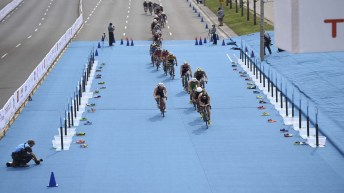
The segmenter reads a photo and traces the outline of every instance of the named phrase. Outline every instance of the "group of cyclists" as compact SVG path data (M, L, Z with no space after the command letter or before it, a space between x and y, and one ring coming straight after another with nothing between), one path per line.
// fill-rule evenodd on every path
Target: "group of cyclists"
M167 17L163 11L163 7L155 3L144 1L143 5L144 7L144 11L147 12L147 8L152 13L153 10L155 14L153 21L151 25L151 29L153 37L149 52L151 57L151 64L159 70L162 63L164 74L167 76L169 73L171 79L174 79L175 73L175 66L178 66L177 57L171 52L165 49L162 49L162 31L161 29L166 21ZM190 102L201 115L201 117L208 123L206 124L211 124L210 113L211 106L210 105L210 97L205 89L205 85L208 81L208 78L204 70L198 67L193 75L192 70L190 65L186 60L180 67L180 75L182 82L183 89L189 94ZM156 85L153 92L153 96L157 103L157 107L163 112L166 112L166 102L168 94L165 84L161 82Z

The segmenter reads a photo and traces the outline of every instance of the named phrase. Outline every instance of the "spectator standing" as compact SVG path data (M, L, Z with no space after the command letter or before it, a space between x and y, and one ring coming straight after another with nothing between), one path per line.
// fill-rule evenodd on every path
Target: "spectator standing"
M223 26L224 11L223 10L220 6L218 9L218 10L217 14L219 23L219 26Z
M114 46L112 45L114 42L114 32L115 28L112 24L111 22L108 27L109 39L109 46Z
M267 48L269 52L270 56L272 52L271 51L270 45L273 45L271 43L271 39L270 35L266 32L264 34L264 55L266 55L265 52L265 48Z

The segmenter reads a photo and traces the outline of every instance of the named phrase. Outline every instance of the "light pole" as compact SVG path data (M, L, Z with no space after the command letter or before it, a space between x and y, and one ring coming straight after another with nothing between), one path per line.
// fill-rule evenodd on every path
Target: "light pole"
M260 0L260 13L261 11L260 16L260 56L262 62L264 59L264 0Z

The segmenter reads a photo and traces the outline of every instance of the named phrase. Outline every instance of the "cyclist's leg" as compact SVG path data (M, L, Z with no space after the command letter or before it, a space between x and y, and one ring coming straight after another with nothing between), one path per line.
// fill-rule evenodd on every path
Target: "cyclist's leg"
M211 119L211 117L210 114L211 116L210 106L209 104L206 108L208 116L208 120L210 123Z

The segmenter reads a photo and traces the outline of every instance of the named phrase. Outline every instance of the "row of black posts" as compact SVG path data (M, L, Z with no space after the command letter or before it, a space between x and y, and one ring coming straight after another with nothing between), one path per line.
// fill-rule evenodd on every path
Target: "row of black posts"
M74 124L74 120L77 116L77 112L79 111L79 107L81 104L82 93L86 91L86 86L88 81L90 77L91 70L94 63L95 58L94 54L94 50L92 49L88 58L88 62L84 69L81 77L76 88L72 97L68 98L67 102L67 106L64 113L64 125L62 122L62 117L60 117L60 128L61 146L61 150L65 149L64 148L63 143L63 135L67 136L67 128L71 128ZM63 129L64 127L64 131L63 133Z
M233 7L233 3L235 3L235 10L237 14L238 12L238 4L241 10L241 16L244 16L244 2L243 0L239 0L239 3L238 0L226 0L226 6L229 6L229 9L232 9ZM253 0L253 11L254 21L254 25L258 24L257 23L257 19L256 14L257 16L256 8L256 4L257 0ZM246 0L246 10L247 8L246 14L247 12L246 20L249 21L250 19L250 12L249 5L250 7L249 0Z
M285 112L287 117L289 116L289 111L288 104L291 104L291 116L295 118L295 110L298 111L299 125L299 129L301 129L302 117L306 117L307 129L307 137L311 136L310 135L310 124L313 124L315 127L316 146L319 146L319 138L318 115L318 109L315 110L315 121L310 120L309 114L309 110L308 105L305 113L302 109L301 96L300 97L299 105L296 104L294 100L294 91L290 100L287 94L287 87L285 88L285 92L283 92L282 81L281 82L280 87L278 87L277 82L277 76L275 77L275 81L273 81L273 76L269 72L267 76L263 68L262 70L261 61L259 66L257 65L257 61L254 57L249 56L249 54L246 49L245 52L242 47L240 50L240 59L247 67L259 81L261 83L263 83L263 88L267 87L268 92L271 93L271 98L275 97L276 103L280 103L281 109L285 108Z

